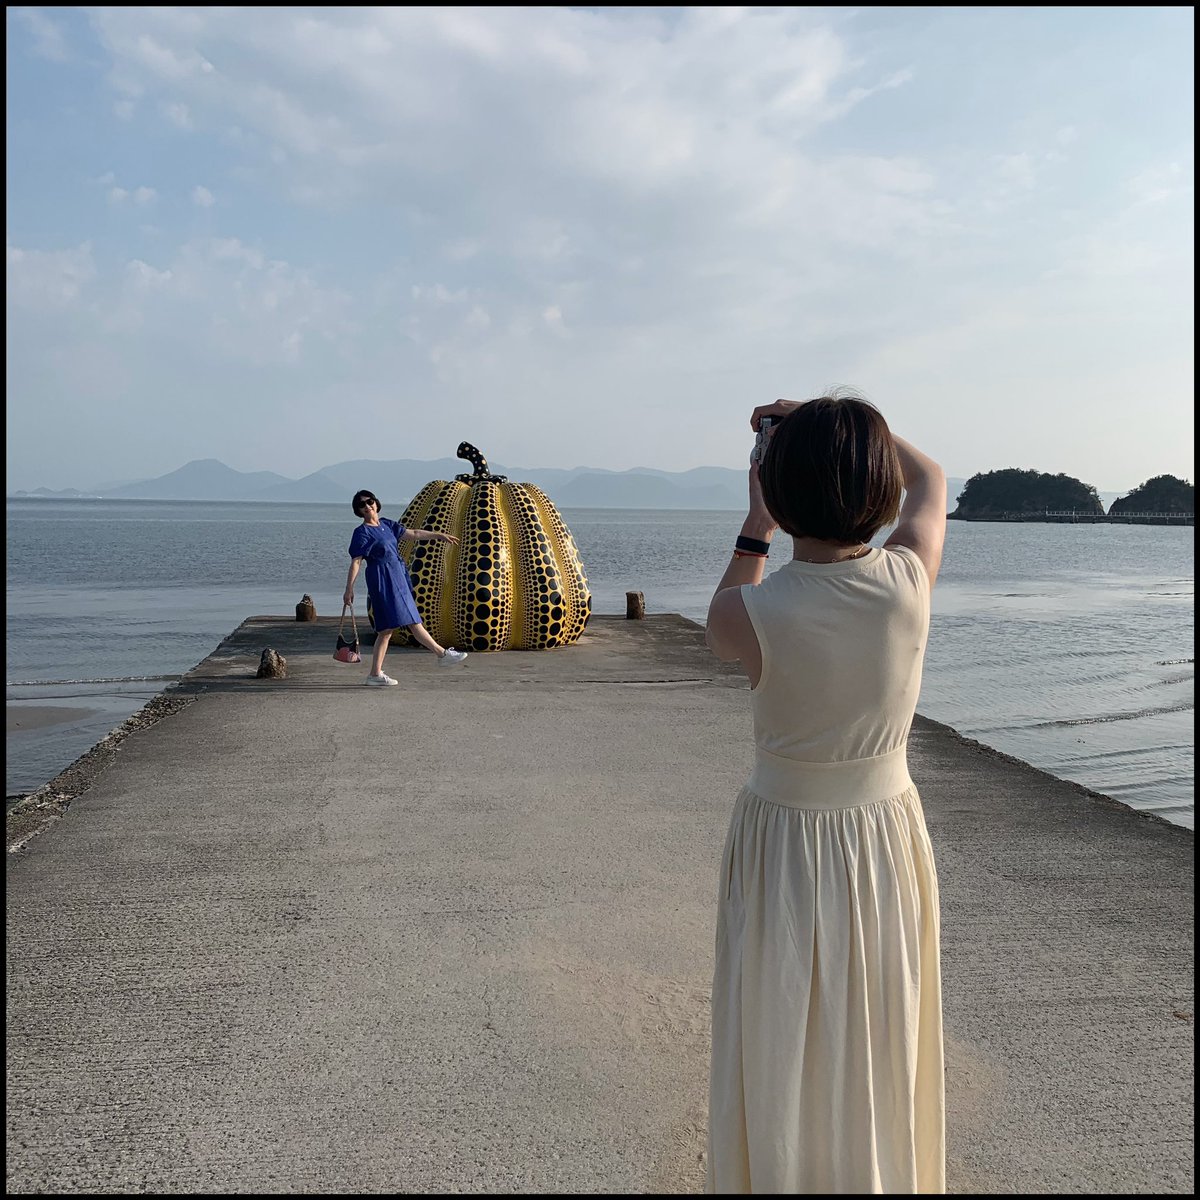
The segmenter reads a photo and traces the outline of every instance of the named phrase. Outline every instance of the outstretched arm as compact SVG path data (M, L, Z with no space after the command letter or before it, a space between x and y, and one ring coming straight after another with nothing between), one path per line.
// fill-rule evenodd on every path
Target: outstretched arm
M400 536L401 540L418 542L429 541L436 541L446 543L458 544L458 537L447 533L406 528Z
M897 526L888 538L886 546L906 546L915 552L925 567L932 587L941 563L947 520L947 489L945 473L936 462L902 439L893 435L900 461L905 492Z

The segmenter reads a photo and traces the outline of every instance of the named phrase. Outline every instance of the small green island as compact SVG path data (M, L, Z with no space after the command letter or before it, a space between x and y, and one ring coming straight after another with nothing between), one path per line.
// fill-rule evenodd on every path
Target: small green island
M1105 523L1194 524L1194 484L1170 475L1155 476L1112 503L1107 513L1095 487L1063 473L1053 474L1015 468L1009 468L972 475L957 498L957 506L947 519L971 521L1020 521L1068 523Z

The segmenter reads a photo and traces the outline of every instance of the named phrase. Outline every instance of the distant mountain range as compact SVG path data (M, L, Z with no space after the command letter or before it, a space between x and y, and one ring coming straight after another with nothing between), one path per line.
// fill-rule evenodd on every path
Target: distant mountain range
M470 464L458 458L432 460L354 460L335 464L294 480L269 471L239 472L214 459L195 460L161 477L131 483L107 484L90 491L40 489L10 493L15 498L81 498L310 503L347 503L355 491L367 486L395 511L409 501L426 483L471 471ZM619 472L593 468L509 468L492 462L489 469L514 481L533 483L546 492L558 508L635 508L681 510L738 510L746 504L746 473L741 470L718 467L699 467L679 473L641 467ZM949 511L953 509L966 480L949 479Z

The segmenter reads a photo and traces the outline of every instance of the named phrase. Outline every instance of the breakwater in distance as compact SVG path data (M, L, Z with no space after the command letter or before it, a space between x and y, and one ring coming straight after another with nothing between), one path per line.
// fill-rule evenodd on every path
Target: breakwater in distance
M982 514L948 513L948 520L976 522L1017 522L1167 525L1194 526L1194 513L1162 512L1108 514L1070 510L1066 511L1016 512L1006 512Z

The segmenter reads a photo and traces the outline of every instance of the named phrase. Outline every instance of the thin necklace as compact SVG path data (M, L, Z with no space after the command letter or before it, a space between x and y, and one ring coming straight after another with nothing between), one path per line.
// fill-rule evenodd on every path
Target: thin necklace
M859 548L853 553L844 557L831 560L815 560L810 558L798 557L798 561L818 565L831 565L851 561L861 557L869 550L868 544L861 544Z

